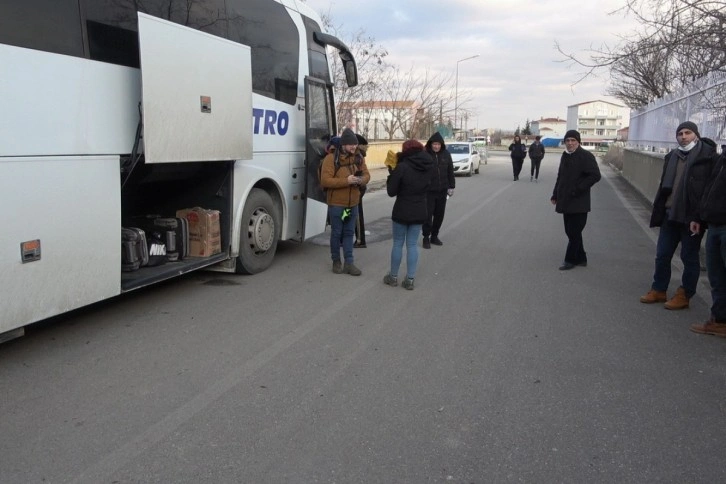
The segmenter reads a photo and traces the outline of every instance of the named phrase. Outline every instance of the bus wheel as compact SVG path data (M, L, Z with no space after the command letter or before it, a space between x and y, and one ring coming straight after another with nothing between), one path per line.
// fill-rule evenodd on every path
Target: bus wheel
M255 188L251 190L243 208L239 252L236 262L236 272L243 274L254 274L266 270L272 263L280 236L281 224L277 209L270 195L262 189Z

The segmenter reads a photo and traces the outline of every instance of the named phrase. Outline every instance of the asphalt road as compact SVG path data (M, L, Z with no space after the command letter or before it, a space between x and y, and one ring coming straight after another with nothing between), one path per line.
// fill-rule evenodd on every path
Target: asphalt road
M689 310L674 312L637 302L651 282L656 232L647 228L647 208L615 174L602 166L603 180L593 188L593 207L584 236L590 266L559 272L566 244L562 221L549 202L559 157L553 153L544 158L540 183L512 182L509 158L498 154L473 178L458 178L440 236L445 245L422 252L414 292L382 285L390 250L390 204L384 190L371 190L364 199L370 233L368 248L355 252L363 276L333 275L325 239L303 244L283 244L271 270L253 277L198 273L28 328L26 336L0 346L0 483L490 483L507 482L562 483L726 482L726 391L726 340L688 332L689 323L708 317L708 290L703 283ZM675 266L673 290L681 274Z

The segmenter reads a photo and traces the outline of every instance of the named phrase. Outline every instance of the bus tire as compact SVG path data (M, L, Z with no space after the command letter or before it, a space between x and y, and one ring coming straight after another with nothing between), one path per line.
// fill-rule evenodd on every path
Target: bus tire
M272 264L281 232L281 222L279 211L270 195L264 190L257 188L252 188L242 211L239 250L239 254L236 260L236 272L240 274L254 274L264 271Z

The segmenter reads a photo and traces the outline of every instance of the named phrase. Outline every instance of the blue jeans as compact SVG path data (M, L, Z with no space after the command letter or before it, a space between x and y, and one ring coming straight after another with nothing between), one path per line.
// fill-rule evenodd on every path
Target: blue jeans
M674 254L679 244L681 245L680 257L684 266L681 283L687 298L695 296L698 279L700 274L700 265L699 254L702 237L702 233L692 237L687 224L666 220L660 228L656 249L655 270L652 289L658 291L667 291L671 277L671 262Z
M331 228L330 245L332 261L340 261L340 249L342 244L344 257L344 262L351 264L354 262L353 251L353 247L355 236L355 231L356 221L358 214L358 206L350 208L351 212L350 218L344 223L341 218L344 207L334 206L328 206L328 212Z
M711 315L717 322L726 322L726 225L709 225L706 237L706 263L711 290L712 300Z
M390 275L397 277L401 263L403 254L403 246L405 241L406 247L407 261L407 272L406 277L411 279L415 278L418 259L418 253L417 238L422 228L422 224L401 224L394 221L392 224L393 244L391 252L391 268Z

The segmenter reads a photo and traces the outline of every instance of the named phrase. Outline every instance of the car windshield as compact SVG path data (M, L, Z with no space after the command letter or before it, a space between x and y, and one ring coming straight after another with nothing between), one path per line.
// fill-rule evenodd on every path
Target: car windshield
M451 145L447 145L447 150L452 154L469 154L469 145L465 144L449 144Z

